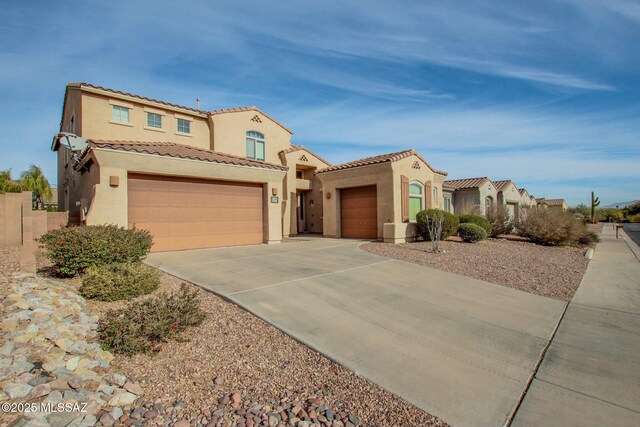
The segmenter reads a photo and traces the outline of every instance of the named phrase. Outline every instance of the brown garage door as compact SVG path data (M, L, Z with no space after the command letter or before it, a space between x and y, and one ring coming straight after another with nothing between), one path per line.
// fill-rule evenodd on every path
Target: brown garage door
M343 189L340 190L341 198L341 236L345 238L367 238L375 239L378 237L377 216L377 195L376 186L370 186L368 187L362 187Z
M225 182L130 174L128 181L128 226L149 230L153 236L154 244L152 248L154 252L162 251L263 243L263 192L261 184L229 183Z

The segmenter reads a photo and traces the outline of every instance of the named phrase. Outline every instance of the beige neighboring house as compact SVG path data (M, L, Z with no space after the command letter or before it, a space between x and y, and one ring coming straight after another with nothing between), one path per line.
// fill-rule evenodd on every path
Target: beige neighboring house
M536 207L537 205L537 200L534 195L530 195L530 206L532 207Z
M399 152L369 157L323 169L317 173L323 187L324 236L381 239L387 242L396 243L414 239L417 235L415 224L416 215L420 210L434 208L443 209L444 202L442 190L446 173L435 169L414 150Z
M518 221L521 201L521 195L517 187L513 181L509 180L502 180L498 181L494 181L495 186L498 193L497 198L499 204L505 205L511 218Z
M477 178L468 178L443 181L448 195L452 198L453 206L453 213L457 214L466 213L473 213L482 215L486 215L486 212L492 208L497 201L498 196L495 184L487 177L481 177Z
M554 209L563 211L567 211L567 205L565 199L555 199L537 198L537 206L545 207L550 209Z
M55 137L51 147L58 155L58 210L69 212L70 223L101 224L107 223L150 230L154 238L153 251L159 251L278 242L285 236L310 232L339 237L384 238L387 233L392 241L415 237L410 210L422 206L443 207L442 186L446 173L434 169L413 150L348 163L336 167L306 148L291 143L292 131L256 107L247 107L205 111L85 83L71 83L66 88L59 134Z

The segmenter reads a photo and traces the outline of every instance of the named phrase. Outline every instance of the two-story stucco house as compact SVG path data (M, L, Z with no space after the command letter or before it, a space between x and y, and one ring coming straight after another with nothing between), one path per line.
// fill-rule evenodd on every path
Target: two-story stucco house
M150 230L154 238L154 251L279 242L285 236L308 232L340 237L388 238L394 241L411 238L416 234L411 218L420 207L443 206L442 185L446 173L434 169L413 150L334 166L307 148L291 144L292 131L256 107L250 107L205 111L85 83L72 83L66 87L60 129L51 147L58 155L58 209L69 212L71 222L90 224L108 223Z

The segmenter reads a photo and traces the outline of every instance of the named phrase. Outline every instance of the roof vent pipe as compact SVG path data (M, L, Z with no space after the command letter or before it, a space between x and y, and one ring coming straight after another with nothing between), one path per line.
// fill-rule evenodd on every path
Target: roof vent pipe
M200 99L198 98L196 98L196 109L199 110L200 108Z

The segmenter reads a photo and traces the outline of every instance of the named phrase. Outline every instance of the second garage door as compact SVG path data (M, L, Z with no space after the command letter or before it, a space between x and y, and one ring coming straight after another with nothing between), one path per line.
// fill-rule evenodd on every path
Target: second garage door
M234 183L159 176L136 175L130 174L128 181L128 217L129 227L149 230L153 236L154 243L152 252L186 249L253 244L263 243L263 190L261 184Z
M377 193L376 186L349 188L340 190L341 222L341 237L348 238L377 239L378 235L377 206Z

